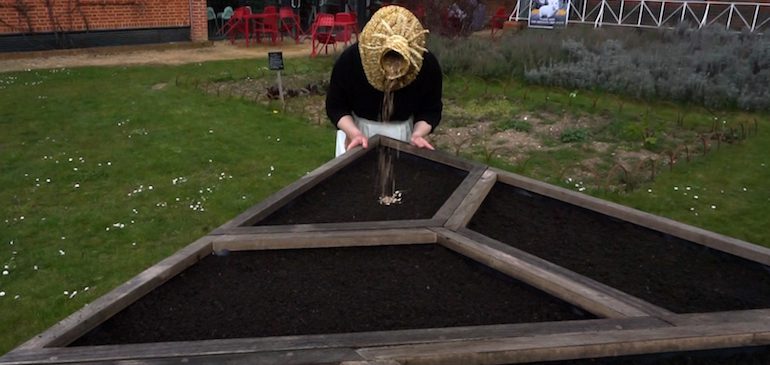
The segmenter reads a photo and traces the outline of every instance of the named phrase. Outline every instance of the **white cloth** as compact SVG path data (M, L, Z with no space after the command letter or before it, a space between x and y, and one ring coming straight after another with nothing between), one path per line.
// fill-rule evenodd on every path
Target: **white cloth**
M406 142L410 142L413 131L413 117L410 117L408 120L402 121L378 122L359 117L353 114L353 119L355 123L364 136L370 138L375 135L381 135ZM342 130L337 130L336 141L335 158L346 152L346 135Z

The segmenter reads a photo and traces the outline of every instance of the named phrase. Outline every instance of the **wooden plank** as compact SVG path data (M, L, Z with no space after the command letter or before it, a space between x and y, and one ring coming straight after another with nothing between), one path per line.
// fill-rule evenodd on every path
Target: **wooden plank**
M758 309L754 310L730 311L721 312L703 313L693 313L664 316L660 317L660 319L677 326L682 326L705 325L728 323L747 322L759 322L770 323L770 309Z
M485 168L485 166L475 162L462 159L440 150L430 150L416 147L404 142L386 137L382 137L381 142L382 146L388 147L399 151L404 152L442 164L454 167L463 170L469 171L475 168Z
M436 233L426 228L405 228L403 229L393 229L353 231L307 232L246 235L231 235L217 236L213 242L213 252L219 252L225 250L232 251L251 250L287 249L308 248L366 246L408 244L424 244L436 242Z
M65 346L83 335L130 304L176 275L212 252L211 237L206 236L199 239L137 275L125 283L114 289L56 324L44 332L34 337L21 345L16 349L31 349L56 346Z
M484 168L476 168L470 171L470 172L459 186L455 190L436 213L432 218L446 222L449 218L456 210L461 203L465 200L467 196L472 190L487 169Z
M454 230L458 229L467 225L477 210L481 205L489 192L497 181L497 174L491 170L485 170L480 178L468 193L458 207L447 221L445 227Z
M201 356L190 356L184 355L168 358L145 358L140 361L132 362L147 365L167 365L171 364L204 365L216 364L239 365L306 365L310 364L317 365L335 365L352 361L364 361L353 349L340 349L333 349L266 352L253 353L225 354ZM114 364L113 361L88 362L93 365L108 364Z
M479 240L484 239L484 244L455 232L443 228L433 229L439 234L437 242L448 248L462 254L568 302L597 315L610 318L618 318L672 313L652 306L639 307L638 302L626 300L627 296L622 296L610 290L599 290L605 287L598 283L592 286L585 285L583 280L578 280L579 275L565 270L556 270L558 267L512 247L482 236ZM655 313L651 313L650 308L654 308Z
M393 360L408 364L492 364L546 361L680 351L688 351L762 345L767 345L765 338L770 332L770 323L732 323L720 325L676 327L549 335L488 340L456 341L436 343L383 347L359 348L358 353L367 360Z
M343 362L354 361L362 361L363 359L352 349L334 348L336 349L325 349L275 352L240 354L233 354L199 357L181 357L182 363L194 365L199 364L204 365L217 364L240 365L306 365L310 364L317 365L337 365ZM170 359L171 361L164 359L157 359L152 362L152 364L162 365L167 364L178 364L180 359Z
M269 351L291 351L345 347L353 348L488 339L567 333L586 331L592 332L625 329L655 328L669 326L666 322L650 317L638 317L634 318L587 320L461 327L369 332L338 334L213 340L81 347L16 350L0 358L0 364L45 364L50 363L119 360L190 356L205 356L221 354L236 354Z
M508 252L513 255L553 273L561 275L584 286L588 287L629 304L634 307L639 308L649 315L660 316L665 316L672 315L673 312L653 304L607 285L555 264L514 247L493 239L484 235L466 228L461 228L455 232L474 241L501 251Z
M243 354L233 354L199 357L182 357L181 361L168 361L164 359L153 360L152 364L160 365L181 363L194 365L199 364L203 365L216 364L241 365L306 365L310 364L327 365L336 365L348 361L359 361L364 360L353 349L321 349L319 350L312 350L290 351Z
M511 185L536 193L604 214L612 217L709 247L770 266L770 248L768 248L713 232L665 218L607 201L511 173L496 169L499 181Z
M331 223L306 224L288 225L234 227L220 231L220 235L245 235L279 233L292 233L359 230L357 231L386 229L405 228L438 227L443 225L444 221L436 219L419 219L415 220L374 221L365 222Z
M325 179L357 160L379 144L379 138L372 138L368 149L357 147L334 159L327 162L291 184L275 193L259 203L253 206L216 229L210 234L223 234L229 229L235 227L252 225L270 215L291 200L314 187Z

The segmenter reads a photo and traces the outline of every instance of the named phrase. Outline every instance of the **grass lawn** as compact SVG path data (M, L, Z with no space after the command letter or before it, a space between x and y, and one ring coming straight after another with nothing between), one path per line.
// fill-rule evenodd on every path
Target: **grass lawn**
M299 112L285 113L276 105L258 103L242 98L208 94L195 87L199 81L223 81L272 75L260 69L265 62L250 60L171 66L117 67L44 70L0 74L0 184L0 262L3 266L0 284L0 338L1 355L90 302L333 157L333 133L329 124L312 122ZM770 246L766 225L770 215L768 115L755 115L760 121L758 134L687 163L678 164L671 172L663 168L654 181L645 182L633 191L611 192L593 188L584 192L752 242ZM578 142L567 148L532 155L527 164L510 165L493 159L489 162L553 183L575 188L563 173L564 165L589 152ZM516 113L525 112L548 100L562 100L544 115L593 112L596 96L580 94L574 97L567 90L504 88L517 96L511 107ZM624 101L622 109L612 95L611 109L628 116L619 119L618 135L634 127L639 115L653 109L672 121L677 107ZM447 98L461 98L464 92L476 93L474 99L499 93L481 80L449 80L445 83ZM328 72L332 59L287 59L286 79L297 73L315 74Z
M219 62L177 67L154 67L61 69L0 74L0 185L0 263L3 267L0 284L0 354L4 353L199 237L333 157L334 138L331 126L314 126L296 116L236 98L212 97L190 86L178 86L178 79L206 77L241 77L246 74L256 74L257 61ZM293 71L287 64L287 75Z

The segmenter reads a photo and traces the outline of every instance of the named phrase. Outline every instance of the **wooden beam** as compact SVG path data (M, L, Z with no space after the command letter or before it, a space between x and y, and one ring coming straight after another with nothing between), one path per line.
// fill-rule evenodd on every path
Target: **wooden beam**
M228 229L243 226L249 226L254 224L268 216L293 199L312 188L330 176L352 163L379 145L379 138L374 138L369 140L370 145L368 149L357 147L336 158L331 160L284 188L265 199L216 229L210 234L221 234L226 233Z
M608 287L572 272L562 269L557 266L510 246L480 235L473 239L444 228L432 229L439 234L437 242L448 248L498 270L548 293L597 315L610 318L617 318L652 315L657 314L672 314L667 311L651 305L643 306L639 305L640 300L627 300L630 296L613 290ZM589 281L594 285L585 285Z
M496 169L499 181L514 186L542 195L597 212L696 243L770 266L770 248L761 246L716 233L624 206L559 187L551 185L529 178Z
M45 347L66 346L141 297L154 289L212 252L211 236L205 236L178 251L174 254L145 270L125 283L114 289L61 321L46 331L36 336L19 346L18 349L32 349Z
M459 205L465 200L468 195L477 184L478 181L487 170L484 168L473 168L470 172L436 213L433 217L434 219L438 219L444 222L449 219L452 214L457 210Z
M731 311L722 312L700 313L693 313L662 316L660 319L677 326L705 325L742 322L757 322L770 323L770 309L757 309L755 310Z
M219 235L250 235L259 234L282 233L321 232L329 231L374 230L404 228L410 228L433 227L442 226L445 221L437 219L418 219L416 220L371 221L343 223L324 223L308 224L286 225L260 226L253 226L235 227L221 230Z
M444 227L454 230L456 230L467 225L477 210L481 205L489 192L497 181L497 175L494 171L486 169L483 173L481 177L471 189L446 223Z
M145 358L138 363L144 365L169 365L174 364L197 365L223 364L232 365L252 365L256 364L263 365L338 365L346 362L364 360L352 349L336 348L332 349L290 351L247 353L206 355L202 356L193 356L185 355L169 358ZM90 364L99 365L114 364L113 360Z
M306 232L241 235L227 235L217 236L213 241L213 252L219 252L225 250L231 251L310 248L360 246L411 244L424 244L436 242L436 233L426 228L405 228L403 229L390 229L354 231Z
M334 348L353 348L432 343L438 342L475 340L581 332L668 327L669 323L650 317L639 317L635 318L589 320L495 325L390 331L316 335L231 339L95 346L15 350L0 358L0 365L19 364L46 364L101 361L139 360L157 358L172 358L215 355L220 354L239 354L260 352L293 351Z
M605 295L622 301L636 308L640 308L646 315L663 316L673 315L673 312L626 293L617 289L550 262L541 258L499 241L493 239L482 234L466 228L460 228L456 233L481 244L500 250L507 252L535 265L541 267L545 270L568 278L584 286L605 294Z
M388 147L400 151L408 153L442 164L454 167L463 170L469 171L475 168L485 168L487 167L478 163L462 159L439 150L430 150L416 147L404 142L386 137L382 137L381 142L382 146Z
M660 328L579 333L571 333L490 340L450 341L438 343L382 347L363 348L356 351L367 360L394 360L408 365L431 364L487 364L518 363L657 353L676 351L690 351L706 349L731 348L749 346L768 345L766 338L770 332L770 323L753 323L734 323L715 325Z

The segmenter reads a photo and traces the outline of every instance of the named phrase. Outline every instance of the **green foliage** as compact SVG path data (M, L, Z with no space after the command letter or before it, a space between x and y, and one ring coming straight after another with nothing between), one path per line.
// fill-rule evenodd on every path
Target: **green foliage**
M583 142L587 141L590 137L590 133L588 129L584 128L567 128L562 131L560 136L560 140L562 143Z

